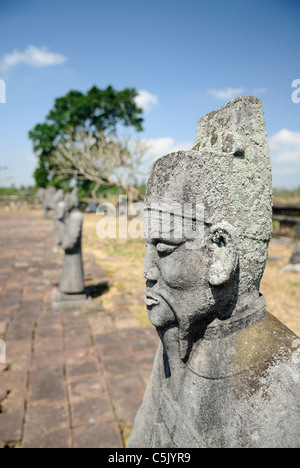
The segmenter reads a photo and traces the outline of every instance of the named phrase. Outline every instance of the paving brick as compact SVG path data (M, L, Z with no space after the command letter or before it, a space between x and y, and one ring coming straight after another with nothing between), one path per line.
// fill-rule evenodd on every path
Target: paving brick
M32 364L32 368L33 370L49 368L56 368L64 366L65 360L64 351L61 349L56 349L48 350L37 348L35 351Z
M85 361L80 363L67 365L67 374L69 378L90 374L98 374L99 372L98 358L90 358Z
M129 344L124 342L121 338L119 334L115 333L115 334L96 336L95 339L96 344L100 352L101 357L104 358L118 357L121 355L127 355L130 353L130 349Z
M26 436L24 441L23 448L28 449L36 448L45 449L68 449L72 448L72 438L70 429L66 428L67 429L56 430L42 434L38 434L30 436Z
M48 351L49 352L57 350L63 350L64 346L63 338L62 335L46 337L41 337L40 335L36 335L34 348L36 353Z
M90 314L88 317L89 324L91 329L94 336L99 335L107 334L108 333L115 332L116 330L115 324L111 316L100 312L95 314Z
M86 426L81 426L74 429L74 448L84 448L88 449L93 448L123 448L123 444L119 428L115 422L110 422L105 424L101 423L95 424L90 424Z
M114 376L126 374L136 374L137 368L137 366L133 359L134 358L130 355L126 355L128 356L124 356L115 358L106 359L102 362L105 373L111 376Z
M31 364L32 352L32 339L29 335L26 339L15 340L10 340L6 341L6 358L8 363L10 363L11 367L14 371L19 371L29 369Z
M27 409L25 429L25 440L30 441L41 434L45 434L62 429L68 429L70 425L67 403L57 403L38 405L29 405Z
M71 402L75 403L81 401L85 398L96 398L103 395L107 394L107 390L104 378L99 374L92 374L94 375L82 376L77 378L73 380L69 383L71 398Z
M67 365L79 364L88 360L91 358L97 358L97 350L95 346L90 346L86 347L82 347L66 349L65 352L66 361Z
M56 402L65 400L66 396L65 386L64 381L63 368L53 368L51 369L46 369L38 370L31 372L30 377L30 402L40 402L44 400L48 402Z
M79 330L73 330L70 332L66 332L64 341L65 347L66 349L84 347L92 346L92 341L91 336L89 330L87 330L82 332L79 328Z
M41 318L39 321L38 326L36 331L37 335L43 338L62 336L63 328L62 321L61 317L57 316L59 317L49 318Z
M113 400L115 409L117 413L118 419L128 425L132 425L134 421L137 412L142 402L145 390L143 382L140 376L128 374L123 376L109 376L109 387Z
M22 437L23 422L24 416L24 405L19 405L10 410L5 413L0 414L0 440L7 442L21 441Z
M11 393L20 395L24 395L27 390L27 371L19 371L15 372L11 371L9 372L4 372L0 374L0 391L1 395L4 391L8 391Z
M150 337L145 333L143 336L134 337L129 340L125 340L128 344L131 351L138 351L143 350L148 348L152 349L156 349L157 348L156 344L152 338Z
M79 315L79 316L74 315L76 316L71 315L73 316L67 316L69 317L64 316L64 327L67 334L72 334L72 332L76 333L76 332L80 331L89 333L89 329L88 322L87 318L84 316Z
M109 421L114 421L114 414L109 397L106 395L102 396L98 395L94 398L90 398L85 395L80 401L74 402L71 399L72 421L72 426L75 427L82 425L93 424L100 422L105 423Z
M22 321L17 320L9 325L8 332L6 336L6 340L9 341L26 340L31 342L33 331L35 326L35 322L33 320L31 321L26 321L25 323Z

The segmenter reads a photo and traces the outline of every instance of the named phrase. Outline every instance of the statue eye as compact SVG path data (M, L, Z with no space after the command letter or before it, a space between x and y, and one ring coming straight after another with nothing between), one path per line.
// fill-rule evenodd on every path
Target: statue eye
M156 246L157 252L163 254L169 254L177 250L180 245L168 244L159 242Z

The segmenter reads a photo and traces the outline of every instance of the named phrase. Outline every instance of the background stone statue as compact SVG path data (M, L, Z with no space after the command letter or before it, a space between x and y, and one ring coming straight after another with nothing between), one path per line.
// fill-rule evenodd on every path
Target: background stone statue
M291 258L290 260L290 264L289 264L284 267L280 269L280 271L290 273L290 272L295 273L300 273L300 243L297 243L295 247Z
M295 265L299 264L300 266L300 242L295 246L294 251L291 260L291 264Z
M37 191L36 195L36 199L39 204L43 204L45 196L46 190L47 189L41 188Z
M51 216L49 212L55 209L55 199L56 191L55 187L48 187L45 192L44 195L43 203L44 213L44 217L47 219L51 219Z
M146 279L146 302L150 320L155 325L161 341L155 360L152 374L127 447L181 448L196 447L299 447L299 358L300 339L266 311L265 302L259 291L261 279L265 268L272 229L272 183L270 157L261 101L251 96L243 96L201 119L198 124L195 151L183 151L165 156L155 163L147 186L146 199L146 219L147 250L144 271ZM196 217L192 215L195 230L179 237L174 236L174 219L180 216L171 209L174 203L183 207L188 204L204 206L204 238L200 248L192 248L199 234ZM171 223L163 223L169 213Z
M61 278L59 292L55 294L54 301L54 306L57 307L67 305L75 304L86 300L86 296L84 282L84 272L82 256L82 237L83 215L78 209L79 203L77 189L73 189L75 190L69 195L68 200L69 219L66 225L63 240L62 247L65 253L62 276Z
M55 253L60 252L62 249L63 240L65 229L65 219L66 205L64 199L64 194L63 190L58 190L55 196L55 207L53 219L54 219L54 227L56 244L54 249L53 249Z

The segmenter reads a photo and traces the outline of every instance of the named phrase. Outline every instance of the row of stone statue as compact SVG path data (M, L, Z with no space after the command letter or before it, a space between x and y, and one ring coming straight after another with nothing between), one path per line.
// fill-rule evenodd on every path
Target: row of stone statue
M54 307L72 306L86 300L84 281L84 272L82 256L82 236L83 216L78 208L79 204L78 191L76 187L71 193L64 194L63 190L56 190L53 186L38 192L38 200L43 203L46 218L50 218L49 211L53 211L54 228L56 244L53 250L56 254L62 251L65 253L64 259L63 270L59 290L54 294L53 303Z

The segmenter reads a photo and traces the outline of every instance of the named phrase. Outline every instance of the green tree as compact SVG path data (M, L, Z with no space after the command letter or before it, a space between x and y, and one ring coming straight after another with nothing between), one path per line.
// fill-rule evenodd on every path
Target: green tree
M126 88L121 91L116 91L111 85L102 90L94 86L85 94L78 91L71 91L65 96L55 100L54 108L49 112L44 123L37 124L29 133L29 137L32 139L34 150L39 158L39 165L34 174L37 186L44 187L50 184L56 184L55 174L58 170L53 164L52 157L58 144L70 139L70 137L75 139L79 131L94 136L95 146L99 144L98 137L107 134L115 134L118 126L132 127L137 131L143 131L142 109L136 105L135 98L138 93L134 88Z

